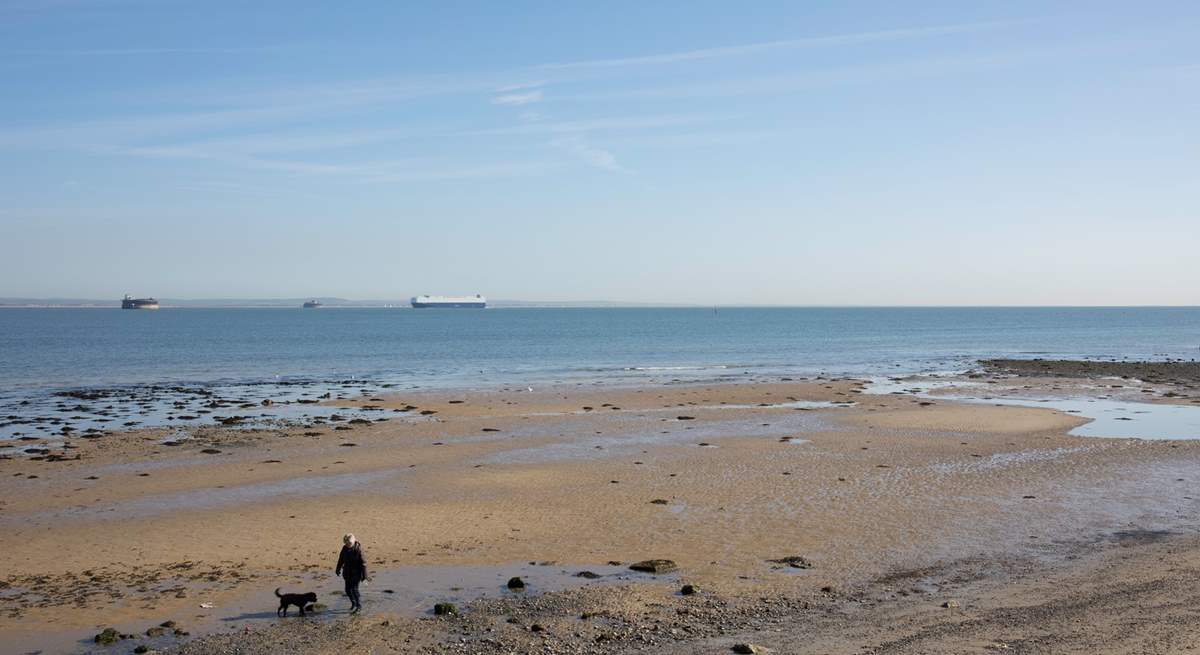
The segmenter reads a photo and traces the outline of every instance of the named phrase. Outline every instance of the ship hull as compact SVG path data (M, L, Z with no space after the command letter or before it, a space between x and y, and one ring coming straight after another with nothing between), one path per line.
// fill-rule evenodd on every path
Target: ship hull
M413 301L410 305L414 308L461 308L482 309L486 308L486 302L425 302Z
M122 309L141 310L150 310L159 309L159 304L156 302L130 301L122 301Z

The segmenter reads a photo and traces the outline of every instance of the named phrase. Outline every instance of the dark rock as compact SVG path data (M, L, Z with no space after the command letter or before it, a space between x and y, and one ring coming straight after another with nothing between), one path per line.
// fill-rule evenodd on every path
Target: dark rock
M677 570L677 564L671 560L665 559L651 559L634 563L629 566L631 570L656 574L668 573Z
M575 577L578 577L588 579L596 579L602 576L591 571L583 570L585 571L580 571L575 574Z
M507 589L514 591L523 591L526 587L524 581L519 577L513 577L507 581Z
M650 501L651 504L661 505L665 505L669 504L669 501L665 499L655 499Z
M111 645L117 643L121 638L120 634L113 628L106 628L94 636L94 642L103 645Z
M731 647L732 652L745 655L752 655L765 652L765 649L759 646L749 643L739 643Z
M683 595L692 595L696 594L700 590L694 585L690 584L686 584L681 587L680 592Z
M686 421L695 420L695 417L691 416L686 416L680 415L682 416L677 416L677 420L682 421Z
M785 565L793 568L804 569L809 569L813 567L813 564L808 560L801 556L788 556L783 558L767 560L772 563Z
M458 613L456 605L452 603L444 602L435 604L434 609L434 614L439 616L456 614Z

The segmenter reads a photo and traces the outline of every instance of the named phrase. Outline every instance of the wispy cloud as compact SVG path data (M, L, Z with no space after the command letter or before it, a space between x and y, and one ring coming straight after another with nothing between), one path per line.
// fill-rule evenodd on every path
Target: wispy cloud
M505 85L496 89L496 93L506 93L531 89L535 89L544 86L547 82L544 80L537 80L539 81L523 82Z
M411 166L405 169L391 172L382 172L364 181L376 183L497 178L522 177L541 175L553 170L559 166L551 161L512 161L470 165L451 164L440 166Z
M245 169L265 170L297 175L335 177L351 182L370 183L464 179L525 176L542 173L555 167L553 162L537 160L486 162L458 162L439 157L418 157L381 161L357 161L349 163L330 163L317 161L271 158L234 154L190 147L144 147L122 148L109 148L106 153L144 158L161 159L185 159L209 161Z
M59 148L87 147L97 142L112 143L212 129L228 129L293 117L299 113L320 111L319 106L297 107L272 107L268 106L203 112L179 112L126 117L108 120L93 120L28 128L16 128L0 133L0 146Z
M668 84L556 95L554 100L562 102L594 102L601 101L733 97L764 94L779 94L844 85L870 85L902 80L980 72L1032 65L1057 65L1072 59L1108 56L1137 50L1143 43L1136 41L1082 44L1068 44L1011 50L979 54L878 61L855 65L812 69L778 74L721 78L684 84Z
M756 54L780 50L851 45L878 42L927 38L988 30L1013 25L1012 21L996 21L862 32L791 39L627 57L544 64L539 68L550 70L561 70L622 67L677 63Z
M889 76L916 75L991 65L991 61L959 57L947 62L878 62L853 68L796 72L757 78L743 74L705 79L686 85L667 86L625 82L624 69L772 54L787 50L930 38L1001 28L1013 23L991 21L808 37L626 57L544 64L504 71L484 71L327 82L313 80L297 85L271 86L243 84L240 89L176 89L175 95L158 92L158 104L221 107L212 111L170 112L0 131L0 147L73 149L101 154L144 158L205 160L229 167L271 170L289 174L337 176L367 181L446 178L516 174L546 169L546 162L511 161L507 154L498 156L499 162L462 161L457 164L435 161L413 163L360 161L364 152L338 153L342 156L290 158L289 153L304 153L378 145L418 138L438 144L470 141L489 136L530 136L521 147L564 152L591 166L610 171L623 170L612 150L593 144L603 132L605 144L628 133L651 136L664 128L725 121L735 117L692 114L625 115L569 120L548 120L531 106L553 102L676 97L770 92L777 89L871 80ZM401 125L393 107L410 100L441 97L451 101L455 95L476 103L482 98L497 106L522 108L515 125L490 126L487 118L475 126ZM126 47L108 49L28 50L40 54L126 56L183 53L247 52L274 48L167 48ZM621 80L620 84L592 94L547 94L546 86L586 82L602 76ZM321 132L312 125L357 122L363 115L373 122L373 129Z
M537 103L543 100L543 93L540 89L522 93L512 93L496 96L492 98L491 103L496 105L521 106Z
M609 171L621 171L622 167L618 163L614 154L605 149L593 146L577 135L555 139L551 141L552 145L564 151L589 165Z
M333 150L366 145L376 145L423 137L434 137L449 131L445 129L431 126L420 128L387 128L325 132L271 132L216 139L192 140L177 144L186 147L215 153L238 154L259 154Z
M565 134L580 133L610 130L635 130L684 125L725 119L729 117L704 114L670 114L664 115L630 116L571 121L541 122L469 131L461 134L475 135Z
M537 64L517 69L450 73L403 77L308 83L271 88L256 84L238 89L207 89L200 93L193 84L170 92L156 91L153 100L190 101L211 106L251 106L325 103L346 106L376 105L425 97L486 93L504 101L496 104L518 104L524 101L545 101L546 96L529 95L547 85L586 80L598 76L617 74L622 68L692 62L758 54L768 54L783 50L843 46L888 41L923 39L982 31L1018 24L1015 20L942 25L808 37L626 57Z

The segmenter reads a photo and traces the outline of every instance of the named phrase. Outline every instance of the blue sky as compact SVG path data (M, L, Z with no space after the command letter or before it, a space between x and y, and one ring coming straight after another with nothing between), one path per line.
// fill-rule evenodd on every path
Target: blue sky
M126 292L172 297L292 297L400 298L415 293L481 293L500 298L791 304L1200 304L1200 6L1193 2L604 2L189 2L182 0L0 0L0 296L117 297Z

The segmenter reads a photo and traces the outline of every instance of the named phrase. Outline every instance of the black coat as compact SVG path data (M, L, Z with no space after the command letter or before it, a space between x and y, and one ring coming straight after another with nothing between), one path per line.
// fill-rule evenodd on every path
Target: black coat
M354 546L343 546L340 553L336 568L336 574L341 575L347 580L364 580L367 576L367 568L360 544L356 543Z

